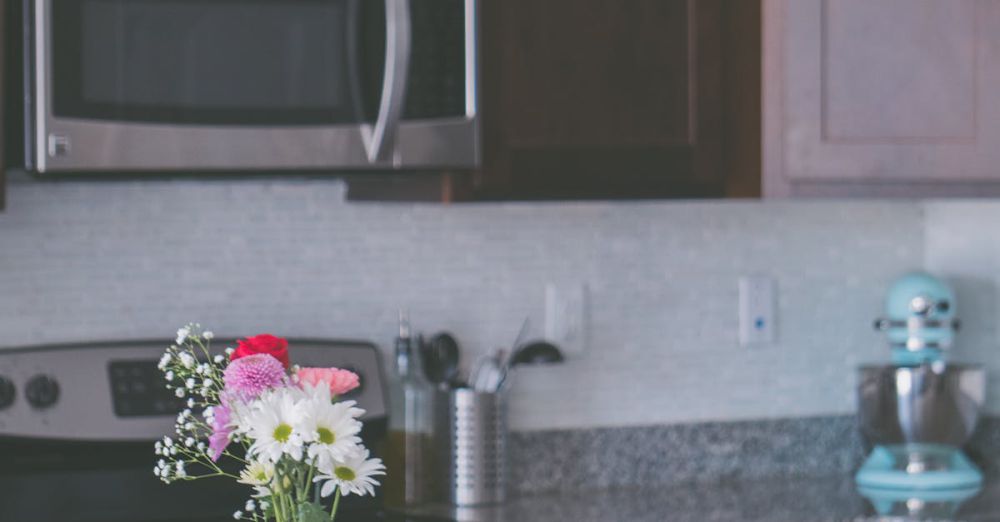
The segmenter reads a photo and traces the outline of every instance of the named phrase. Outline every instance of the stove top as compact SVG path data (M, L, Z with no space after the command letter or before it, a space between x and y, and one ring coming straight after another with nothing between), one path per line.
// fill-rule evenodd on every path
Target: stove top
M162 484L152 473L156 458L152 442L173 432L175 416L182 407L163 393L165 382L155 367L168 341L132 341L0 349L0 522L208 522L231 519L231 514L245 504L252 490L229 480L204 480L193 483ZM351 398L367 411L361 436L367 447L377 450L386 433L386 401L379 352L373 344L358 341L289 339L294 362L306 366L332 366L351 369L360 375L362 385ZM393 520L378 514L381 502L370 497L345 497L338 522ZM213 344L222 349L235 343L217 339Z

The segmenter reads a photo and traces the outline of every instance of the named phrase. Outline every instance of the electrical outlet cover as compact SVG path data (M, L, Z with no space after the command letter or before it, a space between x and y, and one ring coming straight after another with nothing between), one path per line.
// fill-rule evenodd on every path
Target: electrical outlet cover
M776 313L776 301L777 293L775 279L765 276L747 276L739 279L739 341L741 346L752 346L773 345L776 341L777 320Z
M545 289L545 339L557 345L567 354L582 354L586 352L588 341L588 286L584 283L564 285L558 286L550 282Z

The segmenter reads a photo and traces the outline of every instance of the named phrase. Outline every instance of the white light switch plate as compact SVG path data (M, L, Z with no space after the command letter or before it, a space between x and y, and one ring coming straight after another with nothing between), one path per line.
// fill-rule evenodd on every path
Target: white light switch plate
M586 283L559 285L548 283L545 288L545 340L553 343L560 347L566 354L583 354L587 349L588 319L588 288Z
M739 279L739 340L741 347L773 345L776 341L777 319L776 307L777 295L776 283L773 278L765 276L746 276Z

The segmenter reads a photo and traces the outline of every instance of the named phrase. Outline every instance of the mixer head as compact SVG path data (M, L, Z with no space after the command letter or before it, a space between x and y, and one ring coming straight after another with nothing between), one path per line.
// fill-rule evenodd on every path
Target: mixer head
M923 272L912 272L901 277L892 284L886 296L885 309L886 316L877 320L874 325L877 329L885 332L897 363L918 363L943 359L944 352L951 347L959 324L956 314L956 301L954 292L948 284L933 275Z

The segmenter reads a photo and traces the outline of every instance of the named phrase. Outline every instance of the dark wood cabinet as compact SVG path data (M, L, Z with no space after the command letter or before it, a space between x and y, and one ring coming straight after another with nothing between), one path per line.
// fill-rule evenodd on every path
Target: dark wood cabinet
M724 195L725 180L722 172L723 124L723 38L724 0L630 0L624 3L601 0L486 0L481 6L482 34L482 102L484 166L476 179L477 194L486 199L553 199L703 197Z
M608 199L738 197L760 197L761 186L761 0L629 0L623 3L600 0L481 0L480 99L484 166L476 172L416 177L406 174L385 178L360 177L350 183L352 199L491 200Z
M0 212L5 208L6 194L6 172L8 163L5 151L10 141L8 134L9 124L7 120L7 93L5 86L9 79L6 73L7 65L5 58L9 50L5 44L10 34L6 20L7 0L0 0L0 30L2 34L0 38L0 122L4 122L0 127Z

